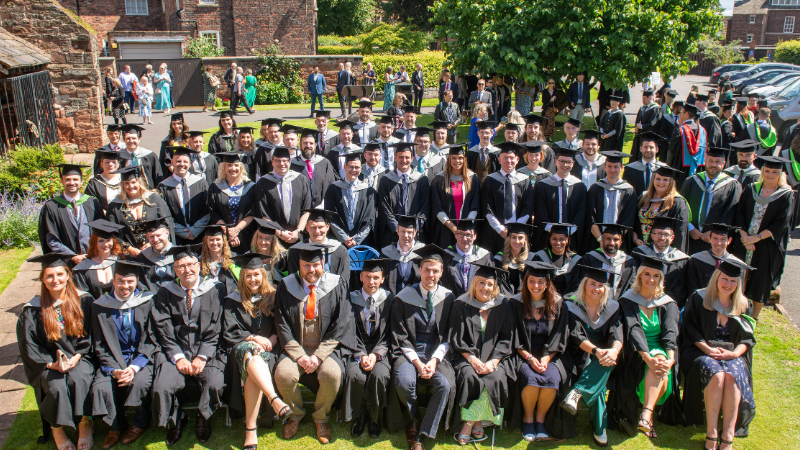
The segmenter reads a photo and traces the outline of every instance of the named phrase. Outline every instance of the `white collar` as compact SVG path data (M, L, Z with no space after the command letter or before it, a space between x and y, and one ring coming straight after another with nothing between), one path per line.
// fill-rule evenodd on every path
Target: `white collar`
M399 178L402 178L404 174L405 175L410 176L412 172L410 166L408 172L403 172L398 168L396 168L396 172Z
M428 291L422 284L423 283L419 283L419 287L422 294L423 299L427 299L427 296L429 292L431 292L434 296L438 289L439 285L437 284L433 291Z
M505 178L510 175L512 176L512 177L516 175L517 171L515 169L515 171L511 173L507 173L502 169L499 170L499 171L501 175Z
M370 127L376 124L374 122L370 120L366 122L362 122L360 118L359 121L355 124L360 125L363 127Z
M585 153L584 151L581 155L586 161L591 163L595 163L600 156L600 154L596 152L595 153L592 160L589 159Z
M455 248L457 252L460 256L465 257L473 254L474 250L474 245L470 247L470 248L467 252L463 252L457 244L455 247Z
M617 257L620 255L621 251L618 251L615 256L611 256L606 253L604 249L600 248L602 249L600 249L602 253L608 260L612 261Z
M556 173L552 175L557 181L561 181L566 179L559 176L558 173Z
M615 182L612 183L608 178L609 177L604 177L603 180L607 183L612 186L617 185L615 184L619 183L624 181L620 178Z
M317 132L324 134L326 134L328 130L329 129L325 128L323 129L317 129Z
M652 161L649 162L644 160L643 158L641 161L641 163L645 165L650 164L656 164L658 161L656 157L654 157Z
M135 294L136 293L131 293L131 294L127 299L123 299L118 296L116 292L116 290L114 290L114 295L113 293L114 298L123 304L124 304L128 301L134 298Z
M402 250L398 243L396 247L397 247L398 252L403 256L407 256L411 253L412 253L414 248L414 244L412 244L411 248L409 251L405 252Z
M365 301L368 300L369 297L373 297L374 300L380 293L380 286L378 289L375 293L376 294L371 295L365 292L365 291L362 286L362 288L360 291Z
M201 277L198 276L197 282L191 287L187 288L183 286L182 281L178 280L178 284L181 289L183 289L188 292L189 291L193 291L197 289L201 282Z
M178 183L180 183L187 178L183 177L181 177L173 173L172 176L172 178L178 181ZM187 175L188 177L188 172Z
M432 153L429 148L429 150L428 153L424 156L417 155L415 152L415 155L416 159L414 160L418 161L420 159L426 160L426 158L431 156L432 154Z
M100 174L101 179L107 183L112 184L118 184L121 180L121 176L118 174L114 174L110 180L106 179L103 174Z
M69 202L77 202L82 196L83 195L79 192L78 192L76 197L74 198L71 197L66 194L67 193L62 192L62 196Z
M486 149L488 151L491 146L492 148L492 146L491 142L487 143L489 144L485 146L480 142L479 141L478 146L481 149Z
M271 175L278 179L281 179L285 177L289 172L283 175L279 175L277 174L273 171L272 173L271 171Z

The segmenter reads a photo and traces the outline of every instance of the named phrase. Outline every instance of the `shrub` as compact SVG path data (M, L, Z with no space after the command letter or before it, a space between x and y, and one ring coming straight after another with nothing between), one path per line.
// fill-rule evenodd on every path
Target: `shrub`
M774 59L777 62L787 63L800 65L800 40L791 40L789 41L784 41L777 43L775 52Z
M0 241L3 247L22 247L31 246L39 243L38 234L38 215L45 200L38 199L35 193L31 191L17 194L4 189L0 194Z
M715 65L724 65L736 63L743 61L744 57L740 47L742 41L735 40L723 45L716 38L706 37L699 42L699 48L706 58L711 59Z
M63 149L57 144L44 146L40 148L19 145L9 152L9 158L0 165L0 187L16 195L21 195L31 192L41 200L48 199L62 190L57 165L65 162ZM84 176L84 182L88 182L88 176Z
M256 104L272 104L301 103L304 99L302 91L302 81L300 73L300 64L296 60L284 56L277 46L273 45L255 54L259 57L256 75L258 81L256 87Z
M189 40L184 50L183 57L188 58L192 58L215 57L224 55L224 49L216 44L214 41L206 37L196 37Z
M340 37L335 35L319 35L318 38L318 44L320 47L325 46L343 46L343 44Z
M320 33L326 35L350 36L365 32L368 25L375 16L376 8L376 0L318 0L316 3L318 10L317 14Z
M428 51L430 50L409 54L400 55L392 54L386 54L370 55L364 56L364 64L368 63L372 63L378 77L376 88L382 90L384 86L384 80L383 75L387 67L391 66L396 73L400 65L405 65L408 72L412 72L416 63L421 63L426 74L425 79L426 87L438 87L439 72L445 65L446 57L444 51Z
M360 46L318 46L318 54L323 55L357 55L362 54Z
M383 23L369 32L360 37L361 45L363 54L384 53L396 52L411 53L422 51L427 47L431 37L426 33L415 31L403 26L396 26Z

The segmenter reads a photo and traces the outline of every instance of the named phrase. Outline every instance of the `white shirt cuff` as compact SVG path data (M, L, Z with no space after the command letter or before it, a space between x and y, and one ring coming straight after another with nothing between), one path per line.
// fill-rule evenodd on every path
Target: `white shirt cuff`
M182 359L186 359L185 355L183 353L179 353L172 357L171 360L173 364L177 364L178 361Z
M447 343L442 343L436 350L433 354L432 357L437 359L441 362L448 351L449 349L449 344Z
M128 367L133 369L135 373L139 373L138 372L141 368L137 365L131 365Z
M409 362L413 363L414 361L419 360L419 358L417 354L414 350L406 348L401 348L401 350Z

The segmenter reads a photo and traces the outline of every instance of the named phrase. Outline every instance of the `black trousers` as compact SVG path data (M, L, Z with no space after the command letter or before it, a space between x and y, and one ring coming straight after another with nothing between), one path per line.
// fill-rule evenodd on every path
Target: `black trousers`
M238 92L232 92L231 104L230 105L231 110L236 111L238 107L240 102L244 105L249 114L253 112L248 104L244 95Z
M343 90L338 90L337 88L337 94L338 94L341 111L341 116L346 116L347 114L345 107L350 105L351 101L350 97L346 97L343 92Z
M413 106L416 112L419 113L421 107L422 101L424 94L424 86L422 90L417 90L415 85L413 94L414 94L413 102Z

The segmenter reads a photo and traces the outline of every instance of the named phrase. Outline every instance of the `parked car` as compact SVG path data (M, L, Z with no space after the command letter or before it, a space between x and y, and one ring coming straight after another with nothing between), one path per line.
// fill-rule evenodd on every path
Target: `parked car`
M792 72L790 69L774 69L765 71L748 78L737 80L734 85L734 94L741 94L745 87L755 84L768 84L784 74Z
M751 67L731 76L731 82L744 78L748 78L756 74L769 70L787 68L791 70L796 70L800 71L800 66L790 64L780 63L761 63L750 66Z
M736 71L738 72L751 66L747 64L729 64L713 68L711 76L709 82L714 84L718 84L721 78L727 73Z
M743 94L748 94L754 92L765 96L765 97L770 95L761 94L773 88L770 94L778 92L784 87L790 84L798 78L800 77L800 72L787 72L789 73L784 73L764 83L755 83L745 87L741 90Z
M800 117L800 78L792 83L768 100L768 106L771 110L771 121L773 126L777 130L779 143L788 138L789 128L797 122L798 117Z

